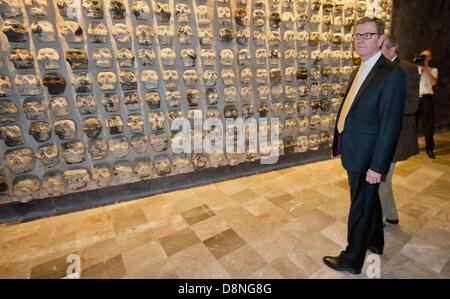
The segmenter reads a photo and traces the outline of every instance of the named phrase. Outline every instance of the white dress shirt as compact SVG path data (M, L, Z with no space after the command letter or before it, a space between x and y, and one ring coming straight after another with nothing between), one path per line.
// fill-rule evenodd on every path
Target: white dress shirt
M420 83L420 91L419 93L421 98L424 95L432 95L434 94L433 89L433 87L427 75L423 75L423 74L419 67ZM433 77L438 78L438 69L436 68L429 68L432 70L430 70Z

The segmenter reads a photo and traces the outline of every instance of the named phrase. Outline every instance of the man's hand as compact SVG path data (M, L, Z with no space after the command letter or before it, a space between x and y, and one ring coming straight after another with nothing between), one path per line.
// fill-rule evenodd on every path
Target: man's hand
M369 169L367 172L366 177L366 181L370 184L376 184L381 182L381 177L382 175Z

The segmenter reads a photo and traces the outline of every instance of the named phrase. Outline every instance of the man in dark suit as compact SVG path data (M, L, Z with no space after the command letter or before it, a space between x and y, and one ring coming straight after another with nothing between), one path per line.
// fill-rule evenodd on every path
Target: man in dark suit
M363 265L367 248L378 255L382 253L384 242L381 207L378 190L382 175L388 171L397 143L402 121L405 100L406 80L403 70L383 57L380 50L384 37L384 24L380 19L364 17L357 21L354 37L354 47L362 62L360 67L355 69L351 75L346 93L338 113L334 136L332 152L333 156L341 156L343 167L347 170L350 185L351 203L348 225L348 244L345 250L341 252L339 256L327 256L323 258L324 263L331 268L340 271L347 271L354 274L360 273Z
M419 147L417 137L415 116L418 107L419 95L419 86L420 78L417 66L408 62L398 58L398 45L394 37L385 37L382 48L383 55L392 62L397 64L402 68L406 75L407 82L406 87L406 98L401 131L394 156L388 172L380 184L379 192L382 208L383 220L391 224L398 224L399 222L392 187L392 178L396 162L406 160L410 157L419 154Z

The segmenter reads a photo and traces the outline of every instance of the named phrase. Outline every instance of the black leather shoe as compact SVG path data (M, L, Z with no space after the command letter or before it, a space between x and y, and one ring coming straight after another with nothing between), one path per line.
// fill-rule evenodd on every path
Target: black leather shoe
M368 249L373 253L378 255L382 255L383 253L383 249L378 249L375 247L369 246Z
M323 261L325 264L326 265L332 269L338 271L346 271L352 274L359 274L361 273L361 269L360 269L349 267L340 262L338 257L325 256L323 259Z
M435 159L436 158L434 153L433 150L428 150L426 151L428 156L429 156L430 159Z
M386 223L387 222L391 224L397 225L399 222L399 220L397 219L394 220L386 219Z

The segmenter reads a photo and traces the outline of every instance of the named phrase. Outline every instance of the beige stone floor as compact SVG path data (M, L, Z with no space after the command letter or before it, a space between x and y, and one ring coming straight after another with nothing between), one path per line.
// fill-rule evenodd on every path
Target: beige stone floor
M353 275L331 271L321 263L323 255L336 255L346 244L346 224L349 205L349 199L346 174L337 160L329 160L165 194L80 212L19 224L0 225L0 278L61 278L66 276L68 254L77 254L81 258L82 278L367 278L366 274ZM398 205L400 222L398 226L388 225L385 229L386 248L381 260L381 278L450 278L450 133L437 136L437 160L429 160L424 153L398 165L394 178L394 190Z

